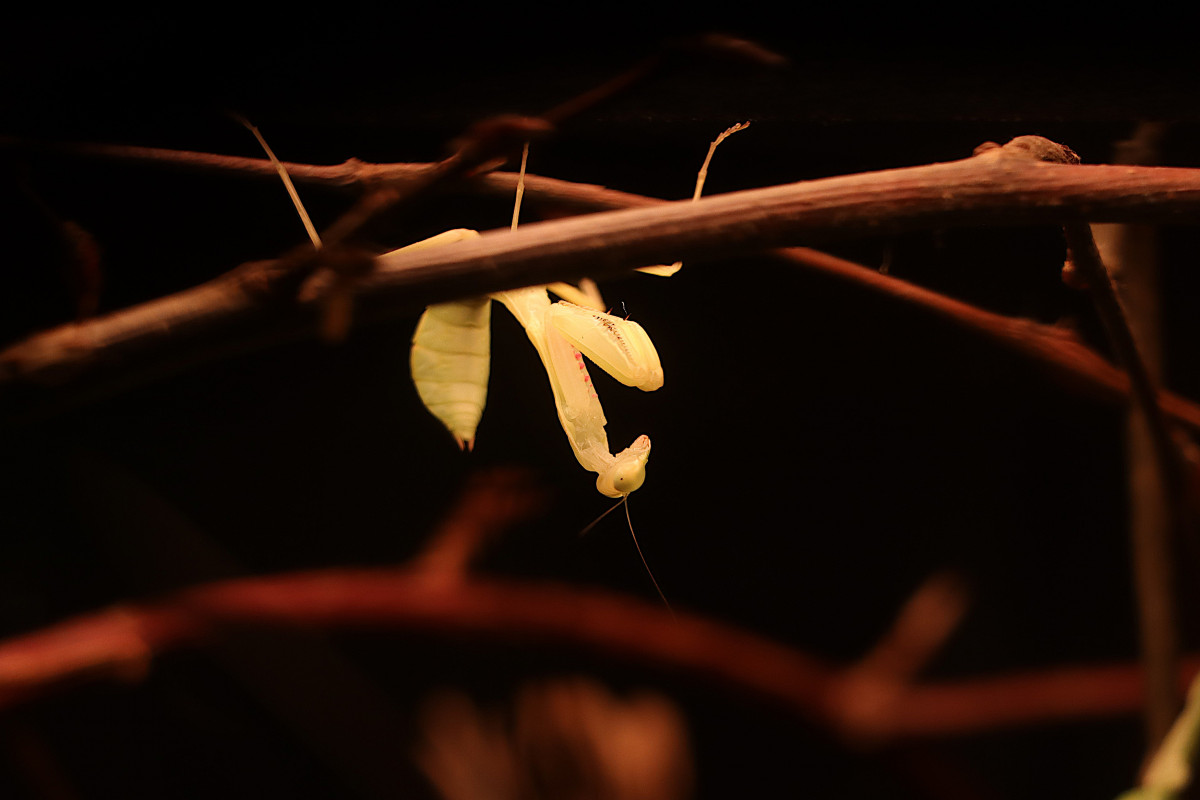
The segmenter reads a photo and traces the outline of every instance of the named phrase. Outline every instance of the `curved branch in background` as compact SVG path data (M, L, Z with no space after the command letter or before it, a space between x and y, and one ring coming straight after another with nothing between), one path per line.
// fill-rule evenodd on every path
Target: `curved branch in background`
M1000 157L996 151L961 161L811 181L673 203L530 176L527 195L578 206L637 205L625 210L528 225L514 232L496 231L452 249L417 251L381 259L377 271L358 288L363 307L379 316L443 300L517 286L623 272L631 265L754 251L789 240L894 232L935 225L1057 223L1065 217L1096 219L1168 219L1200 210L1200 170L1031 163ZM279 301L271 287L282 276L277 261L245 265L202 286L88 321L36 334L0 352L0 394L14 394L19 389L124 380L314 332L313 308ZM932 310L1059 371L1110 400L1128 395L1128 378L1064 332L1031 322L995 315L815 251L789 247L785 257ZM1159 399L1167 413L1191 427L1200 429L1200 407L1165 393ZM508 192L511 176L491 175L475 179L475 185ZM308 179L302 166L294 174L298 180Z
M830 728L855 746L875 746L900 737L949 735L1004 726L1135 711L1141 699L1141 677L1135 667L1077 667L1025 675L921 685L911 682L935 656L966 610L966 591L955 575L936 575L925 582L899 611L890 629L857 664L842 668L761 636L694 615L673 616L661 607L599 590L476 579L467 570L468 563L497 532L533 512L543 497L525 472L499 468L475 476L411 566L382 569L341 569L224 581L176 592L155 602L121 605L0 642L0 710L85 682L99 680L141 681L158 657L183 647L221 647L248 629L269 629L430 631L454 637L465 634L513 643L544 641L569 645L701 678L781 704L799 716ZM1193 673L1200 663L1194 658L1187 668Z
M0 643L0 708L8 708L81 682L101 679L138 680L148 672L154 658L173 650L203 645L227 632L258 626L299 626L321 629L401 630L490 637L509 642L549 642L572 645L614 657L701 678L758 696L856 740L878 743L901 737L946 736L1016 725L1137 712L1142 702L1142 675L1136 666L1081 666L1020 675L901 686L867 718L852 700L862 683L856 669L840 670L815 657L757 635L691 614L679 614L677 622L660 607L611 593L550 584L533 585L494 580L432 581L422 571L407 569L338 569L231 581L185 590L152 604L125 605L81 617ZM1200 669L1200 659L1192 658L1185 664L1184 680Z

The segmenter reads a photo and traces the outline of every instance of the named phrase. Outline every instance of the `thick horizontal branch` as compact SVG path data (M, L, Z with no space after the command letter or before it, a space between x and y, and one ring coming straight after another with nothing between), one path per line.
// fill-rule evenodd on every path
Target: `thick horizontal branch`
M633 265L702 257L754 250L783 243L956 224L1012 224L1061 221L1064 217L1096 219L1175 218L1195 214L1200 206L1200 171L1183 169L1054 165L979 155L962 161L812 181L712 197L696 202L663 203L594 187L574 187L559 181L530 178L530 195L572 196L582 205L635 203L643 207L529 225L515 232L497 231L450 249L418 251L383 257L375 274L360 286L361 303L375 315L514 286L625 271ZM273 263L247 265L197 288L88 321L39 333L0 352L0 393L25 385L57 385L97 378L112 380L215 356L230 349L245 349L313 330L313 312L269 291L279 276ZM1081 350L1060 334L1047 338L1030 323L1005 321L1007 327L1018 326L1021 352L1049 351L1042 363L1070 363ZM864 270L852 280L929 307L940 296ZM1127 391L1122 373L1098 365L1093 362L1070 372L1082 382L1110 396ZM848 262L834 270L813 251L793 250L791 258L850 278ZM947 311L952 301L940 303L939 312L971 327L981 327L957 310ZM984 333L1012 344L1014 337L990 325ZM478 180L498 187L510 177L496 174ZM1167 411L1180 418L1180 403ZM1200 415L1188 408L1193 427Z
M391 254L379 259L380 267L363 287L377 303L396 304L418 295L423 301L436 302L526 285L627 271L630 264L668 263L678 259L709 258L792 244L937 227L1046 223L1082 218L1094 220L1195 217L1200 211L1200 170L1144 168L1131 180L1131 168L1027 163L983 156L956 162L825 179L714 196L695 202L673 202L650 208L606 212L563 220L530 224L515 231L492 231L451 251L432 249Z
M1016 676L905 686L868 718L855 709L854 693L868 689L854 670L841 670L796 649L686 612L676 619L658 606L596 590L473 579L448 582L412 569L328 570L324 571L230 581L184 591L155 604L121 606L0 643L0 709L85 681L100 679L140 680L157 656L179 648L200 646L220 639L222 632L260 626L302 626L325 630L390 630L493 637L501 641L568 644L615 657L712 681L771 701L802 717L850 735L877 741L900 737L960 734L1003 726L1136 712L1142 696L1140 671L1134 666L1077 667ZM1187 678L1199 666L1194 658L1187 666Z
M801 246L772 251L777 257L926 310L954 324L963 326L1046 367L1052 375L1074 381L1074 389L1086 390L1109 402L1122 402L1129 394L1128 376L1078 340L1070 330L994 313L820 251ZM264 159L128 146L78 144L54 150L55 155L70 154L223 173L277 181L276 166ZM404 184L418 180L432 165L425 163L399 163L377 164L351 159L336 165L285 164L288 171L297 182L332 189L366 190L381 183ZM581 213L662 205L667 201L598 186L526 174L525 193L527 200ZM509 200L514 194L518 179L517 173L496 171L464 181L467 191ZM1200 431L1200 407L1169 392L1160 394L1161 404L1167 415Z

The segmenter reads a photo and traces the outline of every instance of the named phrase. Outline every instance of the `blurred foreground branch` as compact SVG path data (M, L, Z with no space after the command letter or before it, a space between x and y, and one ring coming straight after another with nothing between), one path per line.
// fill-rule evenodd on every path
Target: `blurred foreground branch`
M940 736L1066 719L1136 713L1143 702L1142 671L1133 665L1063 667L1029 674L900 686L865 719L853 699L862 678L860 669L842 670L804 652L709 619L681 612L677 622L659 606L598 590L477 578L455 581L431 581L419 569L336 569L221 582L183 591L151 603L121 605L0 643L0 708L11 707L74 684L97 679L138 680L146 675L156 657L180 648L201 646L230 632L257 627L300 626L325 630L431 631L450 636L466 635L518 643L546 642L572 646L706 680L755 695L844 734L877 742L898 737ZM1192 657L1179 677L1183 681L1200 669L1200 658Z

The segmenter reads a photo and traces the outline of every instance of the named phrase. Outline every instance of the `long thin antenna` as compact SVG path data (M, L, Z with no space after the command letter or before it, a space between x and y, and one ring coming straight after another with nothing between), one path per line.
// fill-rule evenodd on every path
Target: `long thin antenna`
M621 504L624 504L629 529L639 556L654 587L673 619L677 620L675 613L665 595L661 589L650 568L641 549L633 529L628 503L628 493L622 499Z
M611 507L600 515L579 532L578 536L581 538L591 531L595 526L624 503L627 495L625 495Z

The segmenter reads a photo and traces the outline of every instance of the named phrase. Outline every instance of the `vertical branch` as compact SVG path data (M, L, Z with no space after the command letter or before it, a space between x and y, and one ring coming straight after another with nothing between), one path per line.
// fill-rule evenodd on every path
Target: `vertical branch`
M1151 753L1169 729L1179 702L1175 673L1178 647L1170 552L1173 544L1178 544L1179 506L1178 473L1156 454L1156 436L1150 418L1135 408L1128 414L1126 434L1127 474L1133 566L1138 599L1143 657L1147 683L1146 729ZM1129 224L1092 225L1096 243L1113 284L1121 287L1120 296L1132 336L1136 340L1150 380L1158 381L1162 374L1162 350L1158 292L1157 240L1153 226ZM1113 163L1154 166L1158 161L1158 148L1164 129L1160 123L1140 123L1130 139L1116 144Z
M1179 457L1158 404L1155 385L1140 355L1114 287L1099 256L1090 228L1086 223L1076 222L1064 226L1075 267L1087 285L1119 361L1129 374L1133 404L1132 412L1143 422L1161 481L1167 523L1162 527L1138 527L1131 530L1135 588L1139 607L1140 633L1147 684L1147 726L1150 748L1154 748L1165 734L1179 709L1180 697L1175 681L1178 647L1176 612L1174 605L1174 578L1171 560L1172 537L1179 541L1182 525Z
M1173 541L1182 541L1184 517L1182 505L1183 465L1159 403L1159 392L1139 348L1112 279L1102 261L1090 225L1074 219L1063 226L1070 254L1062 275L1068 284L1088 289L1116 357L1129 375L1133 414L1142 422L1155 467L1153 494L1162 494L1163 524L1136 526L1131 530L1135 586L1139 609L1139 627L1147 686L1146 723L1150 750L1154 751L1170 727L1181 703L1176 678L1178 667L1178 639L1171 554ZM1070 149L1036 136L1021 136L1002 146L988 142L976 149L976 158L1013 159L1078 165L1079 157Z

